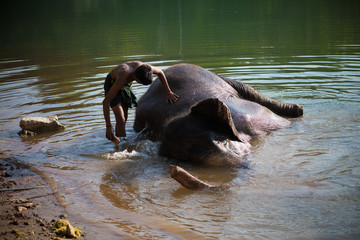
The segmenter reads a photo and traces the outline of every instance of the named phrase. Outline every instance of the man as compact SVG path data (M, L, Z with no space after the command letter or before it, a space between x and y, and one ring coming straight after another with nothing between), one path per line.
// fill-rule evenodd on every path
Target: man
M114 131L111 124L110 113L109 107L111 107L115 116L116 122L116 136L122 138L126 137L125 125L128 117L128 108L136 107L137 105L136 98L132 91L131 87L134 80L135 81L144 85L148 85L152 83L152 74L156 74L161 82L165 91L167 103L173 103L177 101L179 96L172 92L169 86L165 75L161 69L152 66L148 64L145 64L139 61L131 61L119 65L112 70L107 76L104 83L105 97L103 101L103 112L106 124L106 138L113 142L118 140L114 135Z

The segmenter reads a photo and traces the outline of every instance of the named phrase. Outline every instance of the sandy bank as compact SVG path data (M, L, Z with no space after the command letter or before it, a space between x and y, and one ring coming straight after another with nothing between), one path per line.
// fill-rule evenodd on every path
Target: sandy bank
M62 206L49 186L49 183L37 174L24 167L17 165L6 160L0 160L0 213L0 239L52 239L56 237L52 230L52 224L62 217L66 217L65 210ZM14 191L14 189L28 188L39 187L32 189Z

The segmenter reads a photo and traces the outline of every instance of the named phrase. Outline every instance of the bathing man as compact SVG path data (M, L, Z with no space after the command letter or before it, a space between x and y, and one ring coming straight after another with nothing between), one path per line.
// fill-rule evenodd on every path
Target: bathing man
M139 84L148 85L152 83L152 74L156 74L161 82L165 92L167 103L173 103L177 101L179 96L172 92L169 86L165 75L161 69L138 61L131 61L119 65L112 70L107 76L104 83L105 97L103 101L103 112L106 124L106 138L113 142L116 138L111 124L110 113L110 107L112 108L116 121L116 129L115 127L116 136L122 138L126 137L125 125L128 117L128 108L136 107L137 105L136 98L132 91L131 87L134 80Z

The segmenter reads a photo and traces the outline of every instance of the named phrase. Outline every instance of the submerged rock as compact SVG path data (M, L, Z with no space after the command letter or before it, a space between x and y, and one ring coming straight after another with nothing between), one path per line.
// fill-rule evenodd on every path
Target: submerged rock
M19 125L22 129L23 130L19 132L19 135L24 136L33 136L40 133L47 133L61 130L65 129L64 125L60 124L56 115L53 116L43 117L30 117L22 118Z
M31 131L26 130L22 130L19 132L17 133L22 137L28 137L38 135L36 133Z

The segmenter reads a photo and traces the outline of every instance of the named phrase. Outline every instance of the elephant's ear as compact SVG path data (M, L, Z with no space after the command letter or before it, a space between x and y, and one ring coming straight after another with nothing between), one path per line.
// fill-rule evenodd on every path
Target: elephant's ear
M198 117L204 120L206 123L211 124L224 131L232 137L239 141L244 141L240 137L238 132L235 126L229 109L223 102L216 98L210 98L198 103L191 108L191 115Z

